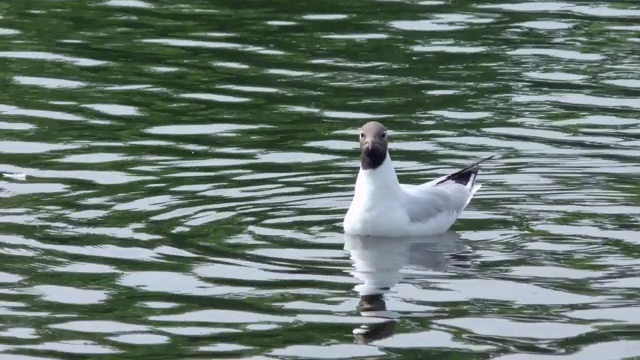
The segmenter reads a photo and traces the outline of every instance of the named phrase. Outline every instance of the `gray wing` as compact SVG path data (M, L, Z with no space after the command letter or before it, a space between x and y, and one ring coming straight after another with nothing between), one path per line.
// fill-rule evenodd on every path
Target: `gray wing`
M475 185L475 181L479 168L479 164L494 157L491 156L474 163L456 172L436 179L427 183L419 185L400 185L406 196L404 205L412 222L426 222L438 216L443 220L442 217L450 214L454 220L462 212L469 202L474 193L479 189L480 185Z
M461 189L450 189L459 191L453 191L439 187L403 186L406 196L404 200L404 206L411 221L414 222L425 222L430 220L441 214L451 214L451 216L459 214L465 206L468 197L468 193L464 187L460 186Z

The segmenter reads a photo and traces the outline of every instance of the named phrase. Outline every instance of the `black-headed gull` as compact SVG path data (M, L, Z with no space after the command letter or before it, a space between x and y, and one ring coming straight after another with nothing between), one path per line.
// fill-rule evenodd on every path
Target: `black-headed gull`
M481 185L475 183L481 162L491 159L493 156L479 161L453 173L419 185L400 184L388 151L388 137L386 128L379 122L371 121L362 127L360 134L361 166L357 177L353 199L344 219L343 226L345 234L391 237L428 236L443 233L451 227L468 204L475 193L480 189Z

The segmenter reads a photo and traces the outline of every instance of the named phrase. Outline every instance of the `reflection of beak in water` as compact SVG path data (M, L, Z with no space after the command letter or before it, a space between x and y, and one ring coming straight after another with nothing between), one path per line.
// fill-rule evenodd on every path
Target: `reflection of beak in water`
M365 237L345 235L345 250L349 251L355 268L350 274L363 282L354 288L361 295L357 310L364 316L377 318L381 322L369 323L354 330L354 341L359 344L367 344L393 335L399 314L395 312L387 310L384 293L389 292L403 277L401 273L402 268L408 265L413 269L423 269L441 271L448 271L450 264L450 258L454 253L463 256L457 258L457 267L469 261L468 256L469 252L460 241L460 236L453 231L431 237L413 238L393 238Z
M367 344L373 341L384 339L394 334L397 321L393 318L388 321L384 321L379 323L363 325L358 329L353 330L355 344ZM374 295L365 295L361 296L358 306L358 310L363 316L367 316L367 313L386 313L386 303L382 294L376 294Z

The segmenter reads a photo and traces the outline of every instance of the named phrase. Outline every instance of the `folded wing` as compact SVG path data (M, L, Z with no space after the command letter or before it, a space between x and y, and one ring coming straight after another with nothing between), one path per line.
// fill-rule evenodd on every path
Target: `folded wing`
M475 193L480 189L481 185L475 185L480 163L491 159L495 156L490 156L451 174L439 178L427 183L415 186L407 185L401 185L406 195L405 202L405 207L408 211L409 218L413 222L432 222L453 223L468 204Z

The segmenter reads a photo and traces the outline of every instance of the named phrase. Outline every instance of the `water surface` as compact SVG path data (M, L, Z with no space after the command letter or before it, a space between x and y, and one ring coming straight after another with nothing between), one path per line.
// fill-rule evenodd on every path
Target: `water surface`
M0 7L0 60L4 88L0 97L0 171L25 172L28 181L0 180L0 235L0 359L148 359L407 358L531 360L570 359L610 360L640 357L639 239L636 227L639 215L640 76L640 5L608 2L288 1L6 1ZM341 220L348 206L358 166L357 129L372 118L391 128L392 154L402 182L425 182L484 156L501 155L481 170L482 189L444 240L400 244L365 243L367 263L358 262L341 232Z

